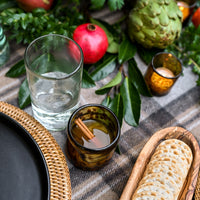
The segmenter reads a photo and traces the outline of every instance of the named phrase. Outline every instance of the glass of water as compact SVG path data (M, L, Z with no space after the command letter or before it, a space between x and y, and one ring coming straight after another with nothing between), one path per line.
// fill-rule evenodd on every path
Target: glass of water
M49 34L38 38L31 42L25 51L24 60L26 68L27 78L29 86L30 92L33 115L43 126L49 130L56 131L64 130L67 126L67 122L71 114L79 105L79 99L81 86L83 65L83 55L82 51L80 47L76 42L69 38L61 35L55 34Z

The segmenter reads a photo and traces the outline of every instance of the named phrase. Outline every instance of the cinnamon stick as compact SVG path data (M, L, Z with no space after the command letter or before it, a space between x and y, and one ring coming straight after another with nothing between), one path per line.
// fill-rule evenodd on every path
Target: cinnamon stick
M83 122L80 118L77 118L75 121L75 122L79 128L80 128L82 132L86 137L92 141L93 141L97 148L103 147L103 146L98 139L94 137L94 135Z
M88 128L82 121L79 117L78 119L75 120L75 122L79 127L83 133L84 133L87 138L91 140L94 136L93 134Z

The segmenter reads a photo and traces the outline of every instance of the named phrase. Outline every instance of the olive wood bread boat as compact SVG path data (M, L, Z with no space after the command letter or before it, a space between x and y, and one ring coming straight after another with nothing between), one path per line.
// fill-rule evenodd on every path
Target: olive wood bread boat
M140 153L134 166L131 173L127 183L125 187L121 196L120 200L131 200L133 194L136 190L139 183L143 176L145 170L151 158L151 157L155 150L158 145L163 141L169 139L176 139L180 140L185 143L189 146L191 150L193 155L193 159L186 178L184 182L181 190L178 196L178 199L191 200L194 194L195 188L196 186L199 169L200 163L200 151L198 143L192 133L185 129L180 127L169 127L164 129L160 130L153 134L153 135L146 144Z

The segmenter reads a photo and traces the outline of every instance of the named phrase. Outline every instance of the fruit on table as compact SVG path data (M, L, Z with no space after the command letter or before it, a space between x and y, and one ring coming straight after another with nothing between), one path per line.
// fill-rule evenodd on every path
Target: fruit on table
M195 27L197 28L199 26L200 22L200 6L195 12L192 17L192 21Z
M19 6L20 7L24 10L28 12L31 12L33 9L38 8L45 8L43 9L48 10L50 9L52 5L54 0L17 0L17 2Z
M147 0L138 0L129 15L128 26L128 33L132 41L136 41L137 42L146 48L152 48L154 47L163 49L174 42L180 35L182 27L182 13L174 0L153 0L155 1Z
M105 32L102 28L97 25L89 23L84 23L86 24L79 25L75 30L73 34L73 39L79 44L82 49L84 57L84 63L87 64L93 64L100 60L104 55L105 54L108 47L108 41L107 36Z

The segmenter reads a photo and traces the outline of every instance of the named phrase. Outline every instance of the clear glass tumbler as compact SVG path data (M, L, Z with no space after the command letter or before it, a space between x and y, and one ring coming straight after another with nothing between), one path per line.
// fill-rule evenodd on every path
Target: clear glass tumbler
M25 63L28 82L30 91L33 115L41 124L49 130L56 131L64 130L67 126L67 122L72 112L77 108L79 104L79 100L81 85L82 77L83 59L83 55L82 51L80 47L76 42L69 38L61 35L53 34L49 34L38 38L31 42L25 51L24 59Z

